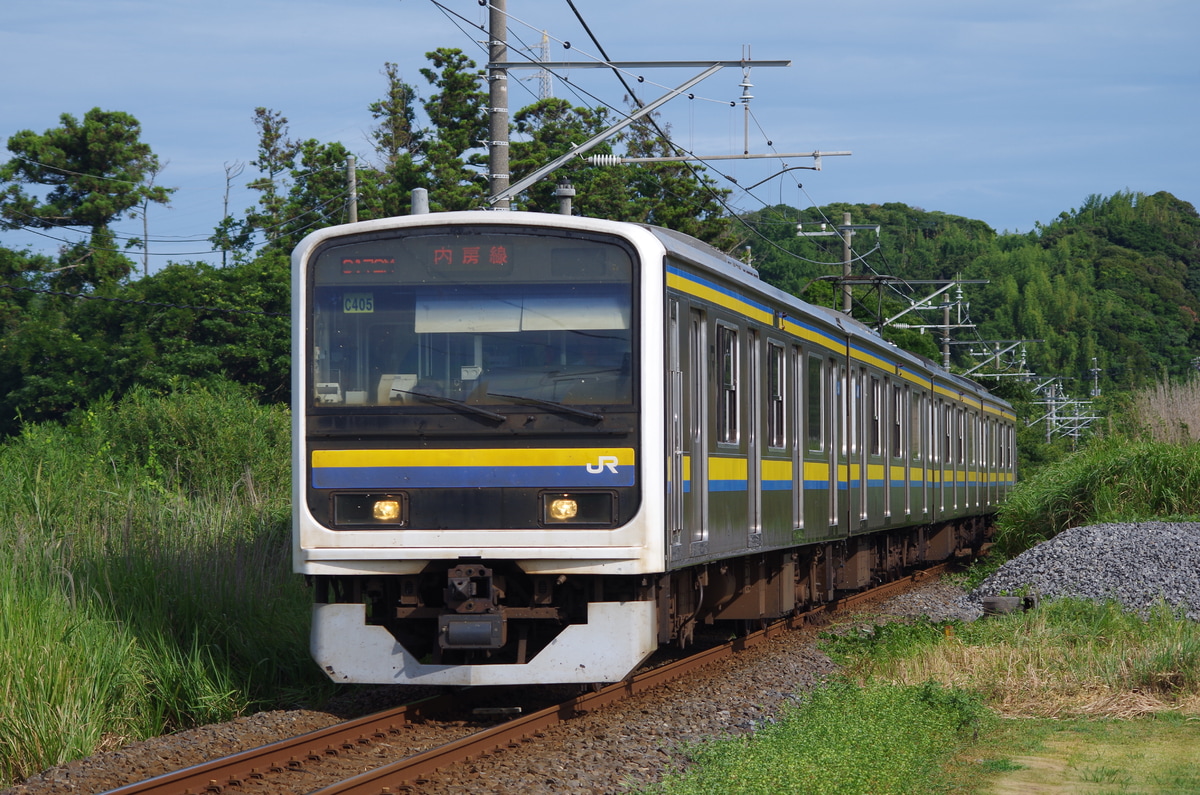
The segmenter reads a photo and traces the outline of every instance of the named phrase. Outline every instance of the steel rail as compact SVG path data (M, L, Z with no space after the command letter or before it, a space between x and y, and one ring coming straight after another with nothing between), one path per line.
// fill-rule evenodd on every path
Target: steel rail
M103 795L131 795L195 793L218 791L225 786L236 785L248 779L263 777L268 773L302 765L305 760L315 760L343 749L399 732L405 725L420 719L425 711L445 707L454 699L451 695L441 695L255 748L109 790Z
M429 750L374 769L316 791L321 795L378 795L417 782L449 765L517 746L553 726L658 687L712 663L723 660L813 622L820 616L877 600L945 571L950 564L944 563L859 593L845 596L804 613L798 613L726 643L637 674L625 680ZM405 725L419 721L426 714L451 706L458 696L451 694L431 698L130 784L109 791L103 795L182 795L219 792L228 787L317 760L401 731Z
M930 568L859 593L846 596L810 611L796 614L742 637L671 663L635 675L624 681L500 725L482 732L367 772L315 791L312 795L381 795L410 784L420 784L425 777L452 764L469 760L509 747L516 747L534 735L580 714L590 712L660 686L708 664L730 657L807 624L818 616L883 598L945 571L950 564L942 563Z

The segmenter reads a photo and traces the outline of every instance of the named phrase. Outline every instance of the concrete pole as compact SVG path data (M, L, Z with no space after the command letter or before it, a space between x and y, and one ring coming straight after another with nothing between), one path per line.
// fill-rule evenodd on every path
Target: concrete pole
M348 199L347 206L349 223L354 223L358 221L357 206L356 160L354 155L349 155L346 162L348 191Z
M950 315L950 310L951 304L948 302L943 305L943 327L942 350L943 368L948 371L950 367L950 330L951 326Z
M851 315L852 295L852 290L849 280L851 275L852 251L851 241L854 233L850 228L851 222L851 213L845 212L843 216L843 227L842 231L843 247L843 314Z
M490 133L489 150L490 196L496 196L509 187L509 115L507 73L505 65L507 58L507 43L506 0L491 0L489 19L489 71ZM511 206L509 199L502 199L493 204L496 210L509 210Z

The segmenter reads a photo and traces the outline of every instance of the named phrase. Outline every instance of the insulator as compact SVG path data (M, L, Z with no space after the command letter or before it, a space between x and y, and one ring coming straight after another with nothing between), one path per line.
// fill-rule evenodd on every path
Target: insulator
M620 156L609 154L600 154L587 157L589 164L595 166L607 166L620 165L622 159Z

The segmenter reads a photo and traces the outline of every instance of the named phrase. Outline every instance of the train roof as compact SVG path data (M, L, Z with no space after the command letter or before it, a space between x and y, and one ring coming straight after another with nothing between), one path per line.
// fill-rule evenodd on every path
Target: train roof
M774 302L793 306L810 317L861 340L868 340L875 344L888 349L889 354L919 369L937 372L940 377L967 391L987 395L989 399L1008 406L1006 401L993 395L975 380L946 371L936 362L926 357L901 348L886 340L874 329L839 311L813 304L762 281L757 270L747 264L704 242L677 231L644 224L638 224L656 237L670 253L699 267L724 276L756 291Z
M828 327L835 328L860 340L887 349L889 354L915 368L939 373L940 377L968 391L982 394L998 404L1008 405L1006 401L991 394L975 380L945 371L934 360L905 350L886 340L872 328L838 311L812 304L762 281L755 269L707 243L681 232L657 226L593 218L518 211L475 210L424 214L373 220L340 227L327 228L310 233L297 247L297 252L316 245L324 239L351 230L365 232L426 224L497 223L521 223L537 226L571 227L597 231L612 230L616 227L643 230L659 241L670 254L701 269L707 270L757 293L770 302L794 307L798 312Z

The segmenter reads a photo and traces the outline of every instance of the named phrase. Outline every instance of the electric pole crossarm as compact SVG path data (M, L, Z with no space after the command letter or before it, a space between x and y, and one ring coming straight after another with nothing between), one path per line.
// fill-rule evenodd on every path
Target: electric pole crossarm
M946 284L941 288L929 295L919 301L913 302L911 306L892 317L884 321L882 325L886 326L890 325L900 318L912 311L928 307L929 302L943 293L949 290L954 286L953 282Z
M581 155L622 129L636 121L703 80L721 70L724 65L721 61L712 64L700 74L687 81L658 99L639 109L621 121L594 136L583 144L577 145L565 154L536 170L529 175L489 198L489 204L493 206L502 201L506 201L532 185L573 158Z
M611 69L680 68L706 68L716 65L723 67L791 67L792 60L783 60L747 61L743 60L715 61L708 60L704 61L617 61L613 62L597 61L572 62L558 61L540 61L525 63L513 63L501 62L506 69L584 69L588 68ZM489 64L488 68L498 67L502 64Z
M779 159L809 157L819 158L827 156L848 156L853 154L849 151L838 151L832 152L815 151L806 153L759 154L699 156L693 155L650 157L627 157L612 155L594 155L587 158L590 165L616 165L637 163L670 162L723 160L770 159ZM858 228L872 228L878 230L878 226L863 226ZM828 233L812 233L814 234L837 234L829 231Z
M1024 340L1019 340L1011 343L1007 347L1000 350L995 350L988 353L986 358L978 364L965 371L962 375L968 376L987 364L988 358L998 362L998 357L1013 350L1023 344ZM977 345L979 343L972 343Z
M904 279L903 282L910 285L917 284L944 284L944 286L919 301L912 301L910 307L883 322L882 326L888 326L908 313L919 309L934 308L928 304L933 299L955 286L965 284L988 284L989 280L958 280L946 283L941 280L910 280ZM935 326L908 326L908 328L943 328L945 324Z

